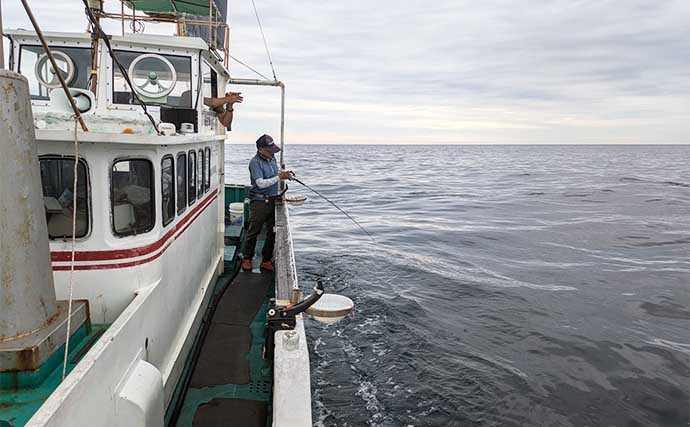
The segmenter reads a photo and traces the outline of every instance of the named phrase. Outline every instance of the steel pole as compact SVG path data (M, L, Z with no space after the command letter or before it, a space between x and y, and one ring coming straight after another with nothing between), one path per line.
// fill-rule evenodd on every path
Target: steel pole
M280 154L280 160L281 168L285 170L284 155L284 135L285 113L285 86L281 82L280 86L281 90L281 114L280 137L280 145L281 149Z
M245 79L241 78L231 78L228 80L228 84L242 85L255 86L266 86L279 87L284 84L281 81L273 80Z
M284 167L284 135L285 113L285 86L283 82L276 80L241 79L230 78L227 84L258 86L268 86L279 87L281 90L281 114L280 137L280 144L281 150L280 159L281 167Z

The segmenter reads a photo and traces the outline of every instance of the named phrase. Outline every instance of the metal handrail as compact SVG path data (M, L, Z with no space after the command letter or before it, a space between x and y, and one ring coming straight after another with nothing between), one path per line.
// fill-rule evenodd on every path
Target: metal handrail
M300 287L297 278L296 264L290 227L288 208L284 202L279 200L275 205L275 249L274 256L275 262L276 298L278 305L285 305L289 303L298 303L302 298Z
M280 87L281 91L281 116L280 139L280 146L281 150L280 155L280 164L284 169L284 134L285 112L285 86L282 81L274 80L243 79L235 78L230 78L227 83L230 84L256 86L267 86Z

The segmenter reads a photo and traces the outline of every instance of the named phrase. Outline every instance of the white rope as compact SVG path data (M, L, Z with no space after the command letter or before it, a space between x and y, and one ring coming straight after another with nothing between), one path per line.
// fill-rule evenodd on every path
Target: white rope
M274 80L277 81L277 79L273 64L268 45L259 16L254 0L251 0L257 21L263 40L268 58L271 68Z
M69 288L68 311L66 336L62 376L62 380L65 380L68 361L69 345L71 328L73 293L73 278L75 259L76 231L77 196L78 171L79 153L79 144L77 134L77 119L75 116L74 127L74 146L75 152L74 159L73 178L72 229L71 256L71 261L69 277Z

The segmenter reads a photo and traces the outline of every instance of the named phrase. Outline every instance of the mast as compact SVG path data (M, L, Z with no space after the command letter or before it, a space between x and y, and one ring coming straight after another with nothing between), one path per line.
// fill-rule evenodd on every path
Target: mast
M92 28L91 36L92 38L92 63L90 81L90 91L95 94L97 92L98 76L98 54L99 36L99 32ZM88 0L88 6L96 20L97 24L100 20L103 9L103 0Z

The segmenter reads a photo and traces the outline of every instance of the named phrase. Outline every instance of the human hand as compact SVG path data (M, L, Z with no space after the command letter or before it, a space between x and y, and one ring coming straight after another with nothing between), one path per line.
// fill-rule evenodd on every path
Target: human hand
M286 171L281 171L279 172L279 176L281 180L291 179L293 172L288 170L284 170Z
M241 93L235 92L228 92L227 94L226 92L224 99L225 103L232 105L235 103L241 103L243 100Z

